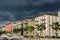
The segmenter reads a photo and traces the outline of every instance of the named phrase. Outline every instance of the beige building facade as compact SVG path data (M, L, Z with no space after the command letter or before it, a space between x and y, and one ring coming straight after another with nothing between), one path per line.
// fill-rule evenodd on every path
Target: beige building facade
M58 22L58 17L51 14L47 14L49 13L45 14L44 14L40 16L35 17L35 25L38 24L39 24L39 25L44 23L46 28L47 29L43 30L43 36L54 36L54 32L51 27L50 25L54 22Z
M59 19L58 20L60 24L60 11L58 11L58 17Z
M54 36L55 35L55 31L52 29L50 25L54 22L58 22L58 16L54 16L53 14L46 13L44 14L39 16L35 16L33 21L30 17L30 19L24 19L23 22L23 27L25 28L27 26L32 26L36 28L36 26L38 23L39 25L44 23L46 28L47 29L43 30L43 34L40 36ZM21 25L22 21L17 21L15 25L19 28L21 27ZM34 32L34 34L35 36L37 32L39 36L40 35L38 30L36 29L35 29L33 33L31 34L32 36ZM27 32L24 32L24 36L26 33Z
M60 9L58 12L58 19L60 25ZM58 31L59 33L58 32L59 35L57 36L60 36L60 30Z
M14 25L12 26L14 26L13 29L16 28L21 28L23 26L23 28L31 26L36 27L34 26L35 24L34 25L35 21L31 19L25 19L23 20L16 21ZM24 30L23 35L27 35L26 34L28 35L29 31L27 34L26 31L25 32ZM30 35L33 35L33 31L32 34ZM24 25L22 25L22 24L23 24ZM21 35L21 34L20 33L20 35Z
M32 34L37 35L37 32L39 36L40 34L39 35L40 32L36 29L36 25L39 24L39 25L44 23L46 28L45 31L44 29L41 36L55 36L55 32L51 27L50 25L54 22L58 22L59 21L60 22L59 20L60 16L60 12L58 12L58 16L53 16L55 15L47 13L37 16L33 17L33 20L32 18L21 20L15 22L13 26L13 30L15 28L21 28L23 23L23 27L24 29L27 25L28 27L31 26L35 27L35 29L32 33L31 35L34 35ZM58 36L60 36L60 33L58 31ZM26 32L24 32L24 35L26 35ZM20 32L19 35L21 35ZM28 34L27 33L27 35L28 35Z

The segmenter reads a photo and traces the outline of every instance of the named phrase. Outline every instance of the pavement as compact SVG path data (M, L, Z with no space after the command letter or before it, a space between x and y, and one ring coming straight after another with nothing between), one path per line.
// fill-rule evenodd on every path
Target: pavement
M39 39L42 40L60 40L60 39L54 39L56 38L52 39L45 38L47 39L41 38ZM38 39L29 39L32 40L40 40Z
M27 38L26 38L22 36L20 36L19 40L60 40L60 38L39 38L41 39L37 38L29 38L31 39ZM17 36L13 36L16 38L17 38ZM9 38L10 40L10 37ZM0 39L1 39L1 38L0 37Z

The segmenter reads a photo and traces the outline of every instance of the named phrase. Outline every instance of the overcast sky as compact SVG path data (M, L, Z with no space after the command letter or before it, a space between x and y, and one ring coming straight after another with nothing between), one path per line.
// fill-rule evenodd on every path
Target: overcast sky
M18 20L23 19L29 16L34 15L40 14L42 12L53 12L54 15L56 15L58 10L60 9L60 0L0 0L0 25L2 25L8 23L12 21L14 21Z

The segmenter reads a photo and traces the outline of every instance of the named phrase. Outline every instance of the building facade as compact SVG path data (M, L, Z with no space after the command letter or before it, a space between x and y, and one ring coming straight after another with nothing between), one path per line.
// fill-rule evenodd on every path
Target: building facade
M58 17L59 19L58 20L60 24L60 11L58 11Z
M38 24L39 24L39 25L44 23L46 28L47 29L43 30L43 36L54 36L54 29L53 31L50 25L54 22L58 22L58 17L51 14L45 13L47 14L44 14L40 16L35 17L35 25Z
M58 22L58 16L54 16L53 14L46 13L39 16L35 16L35 17L33 17L33 19L32 18L29 18L29 19L24 19L23 21L16 21L16 23L14 24L15 26L14 28L21 28L22 26L21 24L22 24L22 22L23 22L23 28L27 27L28 26L29 27L29 26L32 26L36 28L36 26L37 24L40 25L40 24L45 24L46 29L45 30L44 29L41 36L55 36L55 31L51 28L51 26L50 26L53 22ZM34 32L33 31L31 35L35 34L34 35L37 35L36 33L38 33L38 35L41 35L39 33L41 33L36 29L34 30ZM26 32L23 33L24 35L26 35ZM34 20L33 20L34 19ZM28 35L28 34L27 35Z
M58 12L58 16L54 16L53 14L47 13L40 15L27 19L16 21L13 26L13 30L15 28L19 28L23 27L23 28L31 26L35 27L35 29L32 33L31 35L37 35L37 32L39 36L40 34L40 33L36 28L37 23L38 25L43 24L45 24L46 29L42 31L42 35L40 36L55 36L55 32L51 27L50 25L54 22L58 22L59 21L60 22L59 20L60 16L60 12ZM28 32L27 34L24 30L23 35L27 35L26 34L28 35ZM59 33L60 29L58 32L58 36L60 36L60 31ZM21 35L21 32L19 32L18 35ZM23 24L23 25L22 26L22 24Z
M60 25L60 9L58 12L58 19ZM60 30L59 29L58 33L59 31L58 36L60 36Z

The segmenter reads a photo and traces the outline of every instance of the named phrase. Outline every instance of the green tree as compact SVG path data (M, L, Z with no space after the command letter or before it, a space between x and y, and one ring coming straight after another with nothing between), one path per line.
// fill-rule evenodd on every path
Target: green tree
M30 27L27 27L23 30L28 31L29 37L32 36L30 34L34 31L34 27L32 26L28 26Z
M29 26L28 29L30 35L34 30L34 27L33 26Z
M40 37L42 33L42 31L46 29L45 24L40 24L42 25L35 25L37 26L37 30L40 31Z
M7 33L6 31L0 31L0 35L4 34L8 34Z
M22 29L24 30L22 31L26 31L26 37L28 32L28 27L26 27ZM28 39L27 38L27 40L28 40Z
M1 30L0 32L0 36L3 34Z
M26 27L22 30L27 32L26 33L27 35L28 31L28 27Z
M31 32L34 31L34 27L32 26L28 26L30 27L23 28L25 29L23 30L28 32L29 30L29 33L33 33Z
M21 31L21 27L20 29L16 28L14 28L13 31L15 33L17 33Z
M51 26L53 27L51 27L54 31L55 29L55 35L57 38L58 34L59 33L57 33L59 29L60 31L60 26L59 22L54 22L54 24L53 22Z
M30 34L34 31L34 27L33 26L29 26L28 30L29 32L29 38L31 35Z

